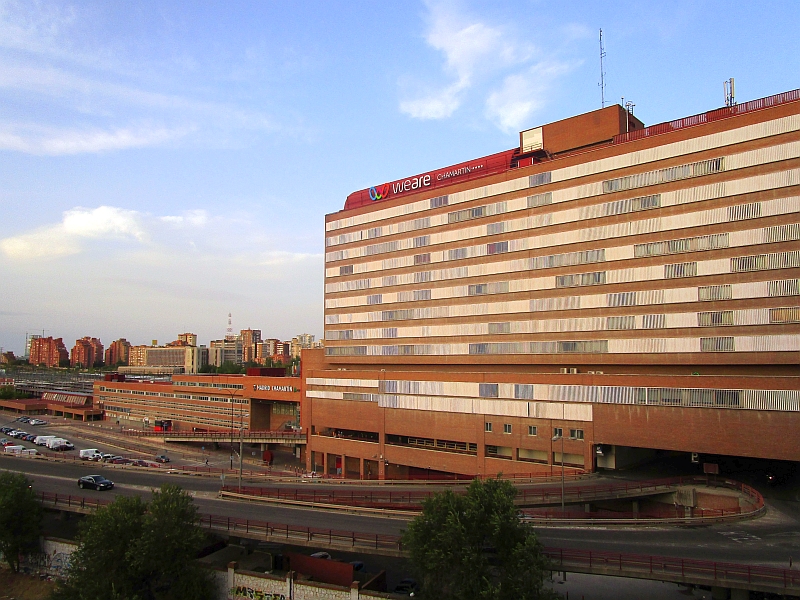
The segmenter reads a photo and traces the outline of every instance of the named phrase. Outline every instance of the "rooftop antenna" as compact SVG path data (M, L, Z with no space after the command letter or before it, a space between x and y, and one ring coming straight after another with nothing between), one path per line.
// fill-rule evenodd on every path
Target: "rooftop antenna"
M725 107L732 107L736 105L735 99L734 78L730 78L730 79L723 82L725 98Z
M226 340L231 341L234 339L232 325L232 316L230 312L229 311L228 318L228 323L226 331Z
M599 33L600 51L600 79L599 86L601 90L601 108L605 108L605 82L604 59L606 55L603 44L603 33L601 28Z
M625 102L624 97L621 97L621 105L625 108L626 116L626 133L628 133L630 128L630 121L629 117L633 114L633 110L635 105L632 101Z

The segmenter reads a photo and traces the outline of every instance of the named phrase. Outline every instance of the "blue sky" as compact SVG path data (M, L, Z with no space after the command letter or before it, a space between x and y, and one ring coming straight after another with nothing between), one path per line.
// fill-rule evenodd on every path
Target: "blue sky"
M228 311L233 314L233 328L259 327L265 336L287 338L301 332L322 334L323 215L340 209L350 191L510 148L518 144L518 131L600 107L598 29L605 31L607 100L631 99L637 116L649 125L722 106L724 79L736 77L737 100L744 101L800 87L800 2L781 2L393 2L21 2L0 0L0 347L22 352L26 331L63 337L69 348L80 335L98 336L106 343L123 336L134 343L167 342L186 329L200 335L201 344L224 335Z

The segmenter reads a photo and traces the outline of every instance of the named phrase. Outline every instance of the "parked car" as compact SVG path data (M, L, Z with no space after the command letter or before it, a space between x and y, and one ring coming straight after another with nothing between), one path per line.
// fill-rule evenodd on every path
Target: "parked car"
M167 463L171 462L170 458L168 456L161 454L163 455L157 455L154 460L157 462L162 463Z
M80 478L78 481L78 486L82 489L88 488L98 490L108 490L114 488L114 483L101 475L88 475Z
M130 459L119 456L112 458L109 462L113 464L131 464L133 461Z
M150 465L152 464L147 461L141 459L137 459L131 462L135 466L147 467L152 466Z
M30 418L26 416L21 416L16 419L16 421L23 423L28 423L30 420Z
M394 593L408 595L414 597L418 592L418 586L417 582L413 579L409 578L404 578L395 586Z
M365 564L361 561L350 561L350 563L353 567L354 572L365 572Z
M302 476L302 478L309 479L315 479L320 477L320 474L315 471L311 471L313 472L305 473Z
M331 560L333 558L332 557L329 552L321 551L312 554L309 556L316 558Z
M29 434L23 437L22 439L24 439L25 441L29 441L32 442L37 436L34 434Z
M107 453L103 453L101 457L102 462L103 461L107 461L113 458L114 456L114 455Z
M39 419L31 419L29 422L30 425L38 426L39 425L43 425L47 424L47 421Z
M18 438L18 439L24 437L22 436L28 435L28 433L24 431L18 430L13 432L13 437Z
M0 432L4 433L2 434L7 434L11 432L13 429L10 427L6 427L8 426L0 428Z
M102 453L97 449L89 448L91 449L83 449L79 451L79 457L83 460L89 460L96 461L102 459Z
M75 449L75 446L71 442L64 440L58 444L51 447L52 450L57 451L70 451Z

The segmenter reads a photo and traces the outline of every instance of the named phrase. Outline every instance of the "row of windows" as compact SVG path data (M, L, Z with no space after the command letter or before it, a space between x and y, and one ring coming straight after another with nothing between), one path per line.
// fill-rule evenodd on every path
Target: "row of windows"
M711 389L695 388L660 388L582 385L544 384L484 384L469 382L418 381L408 380L362 380L327 378L308 378L309 386L378 388L380 394L365 394L371 401L378 402L383 395L415 395L436 396L453 399L454 395L466 400L486 398L491 402L490 406L502 407L504 402L525 401L551 402L660 405L696 407L736 408L766 410L800 411L800 390ZM514 412L517 416L531 416L530 409ZM322 393L310 389L308 393Z
M412 325L401 327L358 329L326 330L326 340L358 340L388 338L416 338L513 334L525 334L589 331L650 329L704 327L728 325L744 326L789 323L797 323L800 307L781 307L770 309L752 309L648 314L549 319L434 325Z
M734 336L701 338L687 337L665 338L628 338L607 340L552 341L419 344L325 347L326 356L436 356L534 354L560 354L564 353L595 354L648 354L672 352L680 353L737 351L734 345ZM800 352L800 337L793 335L761 335L757 336L737 336L740 352Z
M641 173L603 181L603 193L610 193L648 186L666 183L694 177L702 176L720 172L724 170L724 158L720 157L712 159Z
M680 288L617 292L581 296L576 295L474 304L390 310L377 312L326 315L325 321L326 325L353 323L464 317L480 315L501 315L509 313L519 313L630 306L641 306L704 301L718 301L736 299L796 296L800 295L800 282L796 279L772 281ZM509 282L494 282L486 284L472 284L467 287L469 297L509 292ZM407 301L423 295L430 299L430 289L403 293L408 294Z
M626 153L555 170L551 174L551 181L556 182L667 159L714 148L729 146L747 141L773 136L797 130L800 126L800 119L795 115L790 116L655 147L645 152ZM405 215L434 208L432 200L422 200L416 202L374 210L370 212L334 220L326 223L326 232ZM529 176L455 193L449 195L447 204L453 204L514 191L530 186ZM729 169L739 166L742 161L733 161L735 165L728 165ZM772 159L784 160L781 155Z

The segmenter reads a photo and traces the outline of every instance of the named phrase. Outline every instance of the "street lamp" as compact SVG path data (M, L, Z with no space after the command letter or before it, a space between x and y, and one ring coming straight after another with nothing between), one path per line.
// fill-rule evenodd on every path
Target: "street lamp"
M238 487L238 491L241 495L242 488L243 466L243 419L246 415L249 419L249 413L244 413L242 408L240 406L240 435L239 458L239 472Z
M563 428L555 428L555 434L552 439L553 443L561 439L561 499L562 517L565 511L565 500L564 496L565 492L564 485L564 443Z

